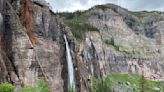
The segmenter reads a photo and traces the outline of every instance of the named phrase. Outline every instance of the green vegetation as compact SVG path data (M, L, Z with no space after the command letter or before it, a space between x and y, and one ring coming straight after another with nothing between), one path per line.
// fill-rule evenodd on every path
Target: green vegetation
M19 1L21 5L25 3L23 2L26 0L19 0Z
M50 92L50 90L48 86L43 80L39 80L38 83L38 84L37 88L38 92Z
M78 20L74 19L75 20L69 20L65 21L65 25L66 24L70 27L72 32L74 36L75 37L79 40L82 40L84 35L85 35L85 32L90 31L99 31L97 28L83 21Z
M101 9L104 11L110 7L103 5L97 5L96 8Z
M24 87L18 90L17 92L36 92L36 88L35 87L27 86L29 87Z
M74 12L61 12L56 14L63 17L67 20L69 20L79 17L81 15L82 15L83 12L81 11L78 11Z
M151 15L155 12L142 11L138 12L130 12L134 15L140 17L146 17Z
M130 22L132 23L132 27L130 27L135 29L135 26L137 30L138 29L145 27L145 22L144 24L141 20L139 21Z
M86 17L87 16L83 17L85 16L81 15L87 11L78 11L71 13L66 12L60 13L56 13L59 15L65 18L65 24L69 27L70 27L74 37L78 39L76 40L82 40L85 35L85 32L92 31L100 31L98 29L87 22Z
M115 50L125 54L131 55L138 54L138 52L137 51L133 51L135 50L130 46L125 44L121 45L120 43L120 45L116 44L113 37L111 39L107 38L109 39L104 39L106 44L109 46L115 47L114 48Z
M18 14L16 13L14 13L15 18L16 20L20 20L20 18Z
M85 34L85 32L92 31L99 31L98 29L87 22L86 17L88 17L82 14L86 12L87 11L77 11L72 13L67 12L57 13L57 15L64 17L65 21L65 24L69 27L70 27L74 37L78 39L76 40L82 40L84 38Z
M91 90L93 90L90 92L117 92L117 90L122 90L122 92L162 92L164 89L164 85L160 82L153 81L147 80L142 76L141 76L134 74L112 74L110 75L104 79L98 79L93 77L92 80L92 86Z
M146 24L146 22L145 24L142 20L131 18L133 17L127 17L125 21L127 25L135 31L137 32L138 31L144 29L144 28ZM136 34L137 34L137 33L136 32Z
M48 86L43 80L39 80L36 86L29 86L21 88L16 92L50 92L50 90Z
M27 86L19 89L15 91L14 91L15 89L15 88L12 84L8 83L1 83L0 86L0 92L46 92L50 92L50 90L48 86L43 80L39 80L37 84L38 85L32 86Z
M106 39L105 42L106 44L111 45L115 47L115 44L113 36L111 39Z
M98 79L94 77L93 76L91 80L91 84L92 88L91 86L91 92L111 92L111 86L110 88L111 84L111 82L107 79L109 78L103 79L105 80L101 79Z
M0 92L14 92L15 87L11 84L9 83L1 83L0 86Z

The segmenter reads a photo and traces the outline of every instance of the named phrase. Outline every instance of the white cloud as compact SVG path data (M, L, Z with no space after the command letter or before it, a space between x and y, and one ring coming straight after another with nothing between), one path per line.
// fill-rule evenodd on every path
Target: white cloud
M110 3L112 3L116 1L114 0L110 0L108 1L109 0L47 0L45 1L49 2L52 7L53 7L54 11L72 11L70 12L78 10L84 10L88 9L93 6L98 4L102 4L109 3L109 2L110 1Z
M68 11L72 12L78 10L85 10L86 8L86 6L84 6L78 2L74 3L72 3L70 8L70 6L66 6L59 10L60 11Z
M145 10L150 10L148 11L153 10L164 11L164 3L162 1L164 0L45 0L50 3L50 4L53 8L54 11L72 11L70 12L77 10L84 10L89 8L95 5L100 4L112 3L121 6L130 10L136 11Z

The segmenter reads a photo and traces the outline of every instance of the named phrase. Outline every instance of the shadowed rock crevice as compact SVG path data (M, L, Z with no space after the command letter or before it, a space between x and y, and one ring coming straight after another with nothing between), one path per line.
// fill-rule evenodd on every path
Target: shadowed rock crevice
M12 32L18 29L16 28L18 24L17 21L19 20L15 19L16 14L15 16L14 14L16 13L13 10L13 9L8 1L5 1L4 4L6 5L4 9L5 9L4 12L4 28L2 36L2 44L1 49L3 49L1 53L4 57L3 57L5 61L5 64L8 70L8 79L9 77L8 81L9 81L17 85L17 84L20 85L21 85L19 78L19 76L17 68L14 63L15 62L14 59L12 50L13 38L13 33L15 32Z

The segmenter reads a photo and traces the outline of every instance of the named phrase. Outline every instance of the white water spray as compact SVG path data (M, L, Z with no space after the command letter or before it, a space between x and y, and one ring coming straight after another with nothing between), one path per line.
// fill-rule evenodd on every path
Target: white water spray
M75 90L75 85L74 74L74 70L73 65L72 58L70 50L67 39L65 34L64 33L64 38L66 46L66 50L67 56L66 55L67 59L68 75L68 90L70 88L74 90Z

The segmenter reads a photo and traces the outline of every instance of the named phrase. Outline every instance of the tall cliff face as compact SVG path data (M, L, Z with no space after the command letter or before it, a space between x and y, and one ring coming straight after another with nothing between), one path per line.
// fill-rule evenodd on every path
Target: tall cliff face
M63 71L63 63L66 62L65 59L65 50L64 43L62 35L62 25L59 18L50 10L48 4L42 0L32 0L34 1L26 0L0 0L0 27L0 37L1 41L0 48L1 46L0 53L0 73L2 76L0 77L0 81L7 82L7 81L12 83L18 87L21 86L26 86L33 85L40 79L44 79L48 84L53 92L63 92L64 88L64 82L62 73Z
M79 77L79 84L81 92L87 92L88 86L90 82L88 79L90 79L90 76L95 76L99 78L103 78L113 73L132 73L142 75L147 79L156 80L163 80L164 76L164 71L163 67L164 63L163 61L164 53L163 43L164 39L163 28L164 13L160 12L145 12L147 11L139 12L131 12L127 10L115 5L108 4L106 5L99 5L92 8L86 11L82 12L76 12L72 14L58 14L65 17L65 23L70 27L71 32L67 32L70 37L70 43L72 47L74 58L75 64L77 68L76 70ZM92 26L92 29L85 25L85 24ZM114 90L117 91L117 88ZM121 92L123 91L118 91Z

